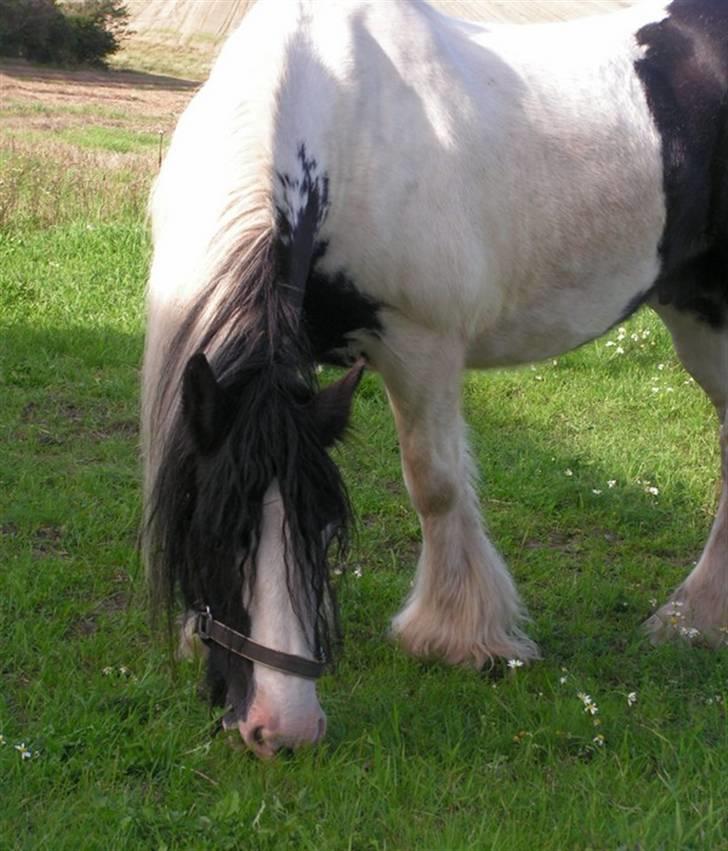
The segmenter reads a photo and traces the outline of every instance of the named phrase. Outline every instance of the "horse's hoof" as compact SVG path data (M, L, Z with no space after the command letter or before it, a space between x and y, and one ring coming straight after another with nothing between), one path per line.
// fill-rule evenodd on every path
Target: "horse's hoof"
M454 624L449 624L442 619L426 618L418 607L409 606L392 621L391 636L400 648L409 655L423 660L438 661L455 666L479 670L491 668L498 659L527 663L541 658L537 645L515 627L509 632L501 629L482 630L481 634L462 635Z
M706 623L697 615L685 599L671 599L643 623L643 628L652 644L657 645L672 641L680 641L693 645L715 648L728 645L728 624L718 626Z

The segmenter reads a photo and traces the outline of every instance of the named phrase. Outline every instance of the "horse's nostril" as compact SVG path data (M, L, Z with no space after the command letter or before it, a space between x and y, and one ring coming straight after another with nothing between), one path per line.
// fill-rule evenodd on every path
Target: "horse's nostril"
M260 745L264 744L263 731L263 726L258 726L253 730L252 737L253 741L257 744Z

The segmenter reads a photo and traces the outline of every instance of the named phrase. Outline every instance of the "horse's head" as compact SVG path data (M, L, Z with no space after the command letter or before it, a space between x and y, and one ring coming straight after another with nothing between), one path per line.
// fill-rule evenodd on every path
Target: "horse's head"
M174 535L164 535L168 570L190 610L209 610L209 616L200 621L208 655L208 680L213 701L229 707L223 723L227 729L237 727L246 745L260 757L272 756L279 748L318 742L325 733L326 722L315 687L316 661L328 661L337 631L335 606L329 583L328 553L332 540L345 545L349 508L346 491L327 449L342 436L348 422L351 400L364 368L358 364L341 380L316 393L295 371L272 368L250 371L232 386L219 383L203 354L190 359L183 377L182 410L183 439L175 451L184 474L161 482L162 490L175 488L177 493L163 493L157 501L175 513ZM247 644L238 636L250 638L255 645Z

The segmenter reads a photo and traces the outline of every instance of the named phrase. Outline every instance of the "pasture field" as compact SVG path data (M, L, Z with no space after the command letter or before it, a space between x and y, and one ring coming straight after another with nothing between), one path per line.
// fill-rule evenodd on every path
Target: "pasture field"
M532 368L466 376L464 395L488 522L520 585L545 659L529 668L500 666L480 674L409 660L386 640L388 620L407 591L418 549L418 525L401 483L397 443L380 380L368 374L357 397L352 438L338 452L359 518L357 538L338 588L346 640L338 669L319 686L330 729L322 747L262 764L211 732L214 718L199 695L196 665L171 666L168 652L150 633L136 540L139 512L137 407L143 328L143 288L150 251L144 204L158 162L160 129L165 140L191 89L180 82L145 76L66 74L0 65L0 669L0 849L478 849L728 849L728 655L680 645L649 647L639 625L682 579L703 545L716 503L717 426L705 397L678 365L665 331L647 311L582 350Z

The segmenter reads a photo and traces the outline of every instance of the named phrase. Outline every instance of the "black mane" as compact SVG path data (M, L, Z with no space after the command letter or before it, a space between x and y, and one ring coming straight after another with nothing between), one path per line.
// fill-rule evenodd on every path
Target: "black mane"
M242 599L253 591L263 511L263 497L273 480L277 481L286 517L287 582L293 607L303 625L315 613L312 651L329 660L339 631L329 579L327 552L331 537L344 550L351 516L347 493L339 471L327 453L316 414L317 383L314 356L302 316L306 275L300 268L312 261L314 231L320 221L317 185L310 187L302 228L293 233L279 224L225 261L187 313L172 340L160 371L152 424L167 423L159 463L151 483L145 533L145 548L156 611L172 612L180 595L186 608L209 605L215 617L244 633L251 626ZM214 446L200 448L192 433L185 408L179 372L202 351L226 399L223 421L214 424L221 436Z

